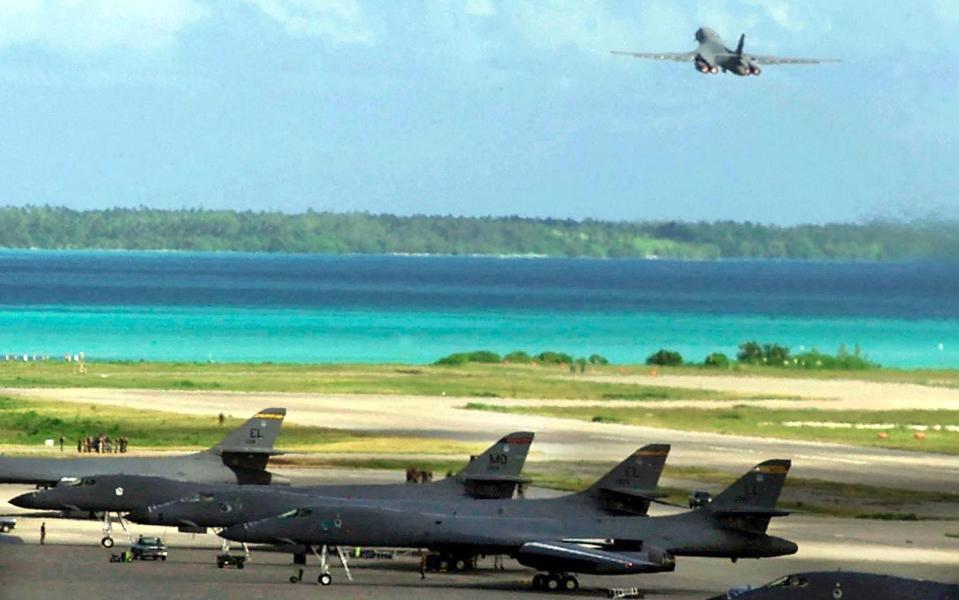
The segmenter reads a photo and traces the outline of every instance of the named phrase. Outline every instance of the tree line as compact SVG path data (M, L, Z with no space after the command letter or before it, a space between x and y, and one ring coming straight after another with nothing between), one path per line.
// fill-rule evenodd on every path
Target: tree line
M657 221L635 222L509 217L464 217L429 215L396 216L387 214L312 212L298 214L228 210L125 208L81 211L51 206L0 207L0 248L171 250L359 254L399 253L469 255L537 255L562 257L715 259L724 258L763 258L833 260L890 260L952 258L959 255L959 222L908 223L879 221L857 224L800 225L787 227L734 221L696 222Z

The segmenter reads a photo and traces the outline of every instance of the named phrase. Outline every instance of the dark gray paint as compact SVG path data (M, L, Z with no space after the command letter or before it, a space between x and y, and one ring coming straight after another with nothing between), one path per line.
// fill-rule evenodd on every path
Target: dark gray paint
M244 507L255 509L270 498L276 488L255 485L241 486L219 482L207 484L136 475L97 475L80 479L77 485L63 485L22 495L11 500L11 504L30 509L99 511L121 512L140 511L142 516L131 515L149 523L148 506L199 496L216 499L216 503L186 503L185 511L195 508L201 514L193 518L173 521L172 525L191 524L201 519L205 511L218 518L223 514L217 507L219 502L231 502L231 507L241 502ZM534 436L528 432L517 432L503 437L452 477L434 483L415 485L401 484L389 485L327 485L283 488L284 492L302 500L303 493L345 498L366 497L390 499L395 498L467 497L469 492L478 489L484 493L494 490L508 491L508 497L512 497L515 485L522 480L520 474ZM287 509L282 508L259 516L275 515ZM203 526L220 526L219 521Z
M108 474L130 474L162 477L174 480L209 483L258 484L283 483L265 469L270 456L278 453L273 448L286 412L286 408L266 408L227 435L222 442L205 451L186 455L155 457L134 457L107 455L95 455L65 458L11 457L0 456L0 483L53 485L66 478L79 478Z
M738 600L805 600L810 599L861 600L959 600L959 586L934 582L868 573L835 571L831 572L816 572L792 574L755 589L746 591L735 589L726 594L715 597L709 600L725 600L731 598Z
M425 547L450 553L511 554L524 565L553 573L572 572L606 574L643 573L674 570L674 556L705 556L737 559L779 556L797 552L795 543L765 534L770 518L786 515L775 507L790 466L789 460L770 460L756 466L702 509L664 517L613 516L586 509L581 495L545 500L445 504L403 501L375 502L324 500L283 515L227 528L220 534L227 539L246 542L376 546Z

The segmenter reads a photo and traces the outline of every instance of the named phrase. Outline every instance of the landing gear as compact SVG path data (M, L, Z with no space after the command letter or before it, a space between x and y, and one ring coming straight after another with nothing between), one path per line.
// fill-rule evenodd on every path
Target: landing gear
M325 545L321 547L318 553L316 546L309 546L309 550L317 557L320 567L320 573L317 579L317 583L322 586L330 586L333 580L329 566L329 547ZM346 555L340 547L336 546L334 549L346 575L348 581L352 582L352 576L347 562ZM290 581L295 583L302 580L302 569L299 569L299 578L290 577Z
M231 542L223 537L221 540L221 549L216 558L217 567L222 569L227 566L231 566L239 569L243 569L246 562L251 560L251 554L246 543L242 543L242 547L244 551L244 555L234 555L231 551Z
M476 568L476 556L472 555L462 554L433 553L426 555L425 567L427 571L435 571L460 572L472 570Z
M112 537L112 521L110 512L103 512L103 525L102 529L104 536L100 541L101 546L105 548L112 548L115 544L115 543ZM127 528L123 519L118 512L117 516L117 520L123 530L129 538L132 545L133 541L132 536Z
M578 580L575 576L567 574L538 574L533 577L532 584L533 589L544 591L557 591L561 590L568 591L574 591L579 588L579 584Z

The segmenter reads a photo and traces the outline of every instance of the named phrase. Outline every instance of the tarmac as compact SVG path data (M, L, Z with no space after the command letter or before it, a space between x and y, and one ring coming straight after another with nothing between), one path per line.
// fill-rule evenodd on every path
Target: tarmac
M115 525L116 547L110 551L99 546L102 525L95 520L57 518L55 513L33 513L12 507L4 501L31 488L29 486L0 486L0 514L17 516L17 528L9 534L0 534L0 600L86 598L158 599L163 598L417 598L554 597L560 594L535 592L529 588L533 571L507 559L505 571L493 571L491 559L483 559L475 573L432 573L420 580L417 557L405 555L392 560L350 560L354 581L350 584L334 559L334 585L324 588L315 583L319 571L316 560L310 556L303 581L294 585L287 580L294 570L289 555L252 548L251 561L244 570L216 568L215 557L219 552L219 537L179 533L175 529L131 525L131 534L162 535L171 549L167 562L121 564L108 562L111 552L118 552L129 540ZM769 533L796 541L801 549L795 556L732 563L726 560L679 557L675 573L619 577L578 576L582 587L573 597L606 597L608 588L639 588L650 599L704 600L738 585L760 585L792 572L815 570L858 570L959 583L959 539L946 534L959 536L959 521L900 522L847 519L800 514L774 520ZM300 483L317 483L345 477L353 481L388 482L397 480L397 474L387 471L358 472L301 469L283 473ZM46 545L39 545L39 526L46 522ZM530 496L556 495L553 491L532 489ZM651 514L662 514L673 509L653 507Z

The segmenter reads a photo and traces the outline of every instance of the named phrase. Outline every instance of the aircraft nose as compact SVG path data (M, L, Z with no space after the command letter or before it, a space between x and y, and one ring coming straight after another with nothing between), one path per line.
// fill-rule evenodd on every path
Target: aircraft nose
M37 492L29 492L15 497L9 501L9 503L20 508L31 509L38 509L43 507L37 501Z

